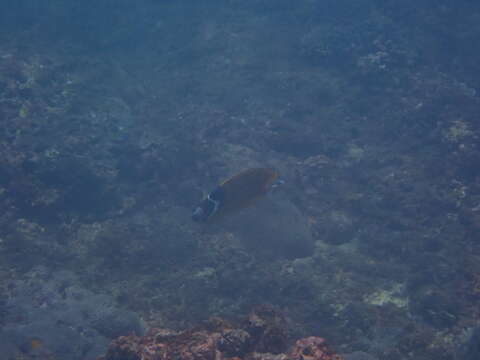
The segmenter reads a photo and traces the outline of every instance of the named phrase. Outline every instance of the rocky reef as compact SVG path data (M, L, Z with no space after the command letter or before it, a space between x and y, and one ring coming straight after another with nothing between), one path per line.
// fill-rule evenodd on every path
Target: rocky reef
M335 353L327 344L325 339L313 336L300 339L294 342L292 346L287 347L288 341L287 330L284 325L284 320L270 306L263 306L255 309L241 325L235 326L219 318L212 319L203 325L189 330L178 332L166 329L153 328L143 337L132 335L122 336L114 340L110 345L106 355L97 360L162 360L167 359L190 360L342 360L341 356Z
M140 318L134 313L117 307L113 299L105 295L95 294L80 286L77 278L73 273L66 271L52 272L42 267L37 267L20 279L10 282L3 291L0 306L0 353L2 359L32 359L69 359L73 360L92 359L101 354L111 339L126 333L135 333L140 335L144 333L144 326Z
M210 347L226 358L272 353L276 356L293 356L294 340L320 334L348 359L477 360L480 319L480 120L480 54L478 49L480 2L364 0L360 1L265 0L145 1L133 6L131 0L69 1L5 1L0 16L0 353L2 359L51 357L64 360L90 360L105 353L109 343L119 336L134 347L163 344L172 352L197 341L231 338L236 350L216 342ZM253 165L277 167L286 182L257 206L211 227L199 227L190 220L191 207L223 179ZM142 337L143 322L155 329L188 329L211 317L240 319L258 304L272 304L290 319L286 332L257 332L246 325L211 325L160 337L161 331ZM267 333L279 339L274 349Z

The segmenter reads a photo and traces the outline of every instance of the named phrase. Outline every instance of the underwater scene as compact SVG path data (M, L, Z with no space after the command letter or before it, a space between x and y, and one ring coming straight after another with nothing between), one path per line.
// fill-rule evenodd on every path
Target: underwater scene
M480 360L480 2L471 0L55 0L0 0L0 360Z

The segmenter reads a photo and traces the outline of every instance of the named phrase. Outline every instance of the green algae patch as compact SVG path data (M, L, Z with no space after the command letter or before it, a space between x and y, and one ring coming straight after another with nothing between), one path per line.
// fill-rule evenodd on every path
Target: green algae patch
M364 297L364 301L369 304L377 306L383 306L387 304L391 304L396 306L400 308L405 308L408 304L408 297L402 296L404 286L401 284L395 284L389 289L381 289L374 292Z

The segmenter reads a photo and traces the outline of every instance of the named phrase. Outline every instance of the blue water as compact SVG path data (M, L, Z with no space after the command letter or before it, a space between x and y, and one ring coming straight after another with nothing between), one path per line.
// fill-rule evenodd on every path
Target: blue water
M320 335L348 359L366 356L376 359L477 359L479 355L480 246L477 238L480 228L479 68L478 55L480 5L473 1L392 1L300 0L68 1L2 0L0 18L0 351L7 359L45 357L50 353L61 359L91 359L104 354L108 342L119 335L142 331L151 326L184 329L215 315L234 320L245 316L257 304L271 304L290 320L292 338ZM276 167L284 183L251 206L211 224L192 223L191 210L222 181L250 167Z

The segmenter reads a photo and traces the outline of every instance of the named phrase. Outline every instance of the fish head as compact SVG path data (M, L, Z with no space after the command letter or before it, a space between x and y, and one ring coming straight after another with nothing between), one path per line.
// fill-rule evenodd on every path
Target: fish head
M223 197L223 190L220 188L218 188L213 191L203 200L199 203L192 213L192 220L198 222L205 222L209 220L220 208Z

